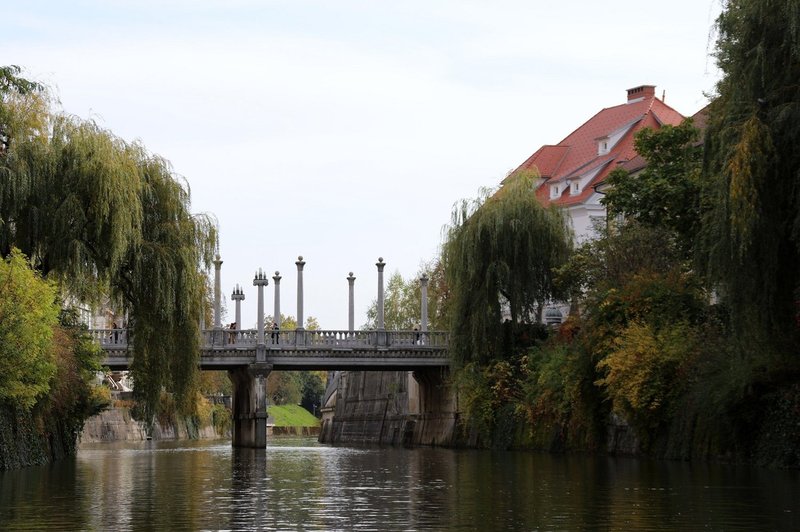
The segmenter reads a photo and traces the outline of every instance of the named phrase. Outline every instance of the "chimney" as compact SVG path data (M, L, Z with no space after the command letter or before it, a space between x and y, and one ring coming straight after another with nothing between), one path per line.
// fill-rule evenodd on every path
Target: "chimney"
M651 99L655 97L655 85L642 85L633 88L627 89L627 101L630 102L634 100L645 99Z

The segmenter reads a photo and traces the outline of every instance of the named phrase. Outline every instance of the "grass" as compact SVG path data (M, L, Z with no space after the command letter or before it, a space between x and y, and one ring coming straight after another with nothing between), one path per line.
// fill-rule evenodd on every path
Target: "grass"
M282 427L316 427L320 425L320 421L311 413L299 405L268 405L268 415L274 418L275 426Z

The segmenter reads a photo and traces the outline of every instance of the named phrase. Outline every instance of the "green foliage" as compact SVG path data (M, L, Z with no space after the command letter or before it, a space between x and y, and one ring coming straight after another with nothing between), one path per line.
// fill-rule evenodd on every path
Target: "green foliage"
M691 119L686 119L678 126L665 125L657 130L646 128L636 133L635 144L636 152L648 162L646 168L636 175L631 175L620 168L612 172L606 181L611 186L602 200L610 215L622 215L643 225L667 229L673 232L683 253L688 256L699 229L701 187L700 176L702 149L698 142L699 132L692 124Z
M389 278L384 291L384 325L387 330L410 330L419 324L421 315L420 304L420 292L418 280L405 281L400 273L396 271ZM362 329L373 329L377 327L377 301L373 301L367 312L367 323L363 324Z
M554 208L544 209L536 198L531 176L517 175L508 177L503 187L492 196L487 195L472 202L462 202L455 210L443 252L443 260L449 293L448 302L451 329L450 352L457 362L477 361L481 363L510 356L507 331L503 326L503 311L508 310L512 326L534 322L543 304L554 297L553 270L565 261L570 249L570 238L563 213Z
M267 388L271 404L282 405L291 404L295 405L299 404L302 398L303 383L300 372L284 371L272 371L267 378Z
M686 322L675 322L659 330L649 323L632 322L614 339L611 353L597 363L597 367L605 375L597 381L597 385L604 387L608 396L612 400L613 408L640 429L640 434L647 434L648 429L656 429L670 417L665 410L676 403L676 399L683 393L689 371L699 351L699 339L695 328Z
M111 405L110 390L104 386L95 384L95 376L101 369L100 362L102 355L101 350L88 333L85 326L79 322L76 312L72 308L61 311L60 324L55 330L54 338L55 358L57 370L51 384L51 391L45 401L50 415L57 415L72 426L77 434L82 427L85 419L100 412Z
M280 329L286 331L293 331L297 329L297 319L293 316L286 316L281 313L281 322ZM307 317L304 329L310 331L320 330L320 325L316 317L311 316ZM266 315L264 320L266 329L269 329L274 321L273 315Z
M390 276L384 292L384 325L387 330L411 330L421 323L421 289L419 279L425 274L428 278L428 330L443 330L447 328L445 313L446 288L444 270L440 261L436 260L421 267L414 277L405 280L397 271ZM363 330L376 328L377 318L377 301L374 299L367 311L367 321L361 328Z
M6 147L0 154L0 252L7 253L16 246L31 258L33 265L48 278L57 279L74 295L87 301L98 297L101 288L108 288L112 301L126 310L135 329L133 374L137 399L141 401L144 420L152 420L161 391L167 387L176 394L178 410L189 412L197 378L199 349L199 323L206 293L206 282L201 267L208 268L216 242L215 227L208 217L191 214L188 186L174 176L168 161L147 152L139 143L127 143L91 122L51 112L47 93L37 86L17 82L0 85L0 116ZM3 74L15 76L19 71L10 66Z
M198 390L201 394L208 395L222 394L229 396L233 394L233 387L230 379L225 371L202 371L199 378L198 385Z
M308 371L300 373L302 384L302 396L300 401L300 405L307 410L312 411L319 409L323 394L325 393L327 378L327 371Z
M559 450L567 448L594 449L601 438L599 429L602 425L606 411L603 407L599 391L594 384L596 373L591 357L584 351L580 342L574 341L569 329L575 325L572 319L562 325L561 334L531 349L525 359L525 377L522 383L524 399L522 406L525 412L531 434L540 448Z
M494 424L498 403L493 391L493 384L488 377L492 371L489 367L483 367L474 362L469 362L456 370L453 377L453 382L459 398L459 406L466 418L478 431L486 439L490 439Z
M796 0L728 0L718 20L717 61L722 73L709 113L704 171L708 186L705 202L709 205L703 220L703 239L700 251L704 271L729 309L733 323L732 331L744 349L738 356L749 358L754 354L796 358L800 350L800 250L800 150L800 84L800 2Z
M50 383L57 371L53 350L53 330L58 321L59 309L55 302L55 288L32 270L23 254L18 250L13 250L10 255L0 262L0 402L29 409L43 396L50 391Z
M219 435L226 435L231 433L232 429L232 415L231 411L221 404L214 404L212 407L212 421L215 431Z

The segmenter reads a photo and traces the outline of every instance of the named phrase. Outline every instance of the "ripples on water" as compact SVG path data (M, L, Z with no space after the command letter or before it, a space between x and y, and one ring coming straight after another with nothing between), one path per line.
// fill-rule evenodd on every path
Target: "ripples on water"
M229 442L154 442L90 445L81 449L77 458L50 466L0 473L0 529L163 530L420 530L443 529L484 530L700 530L800 530L800 473L719 466L594 457L556 456L532 453L415 449L327 447L308 439L272 439L266 451L231 449Z

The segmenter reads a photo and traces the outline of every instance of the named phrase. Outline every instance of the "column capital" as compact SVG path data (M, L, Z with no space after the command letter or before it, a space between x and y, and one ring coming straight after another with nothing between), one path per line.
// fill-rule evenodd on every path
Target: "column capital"
M268 278L267 274L263 272L260 267L259 270L255 272L253 283L254 286L264 286L268 285Z
M379 256L378 261L376 264L377 267L379 272L383 272L383 271L386 264L381 256L380 258Z
M423 273L419 279L421 285L426 286L427 286L428 282L429 282L429 278L426 273Z
M236 284L233 290L231 297L232 300L237 301L235 300L240 300L240 301L245 299L245 295L243 291L243 290L239 284Z
M214 260L211 262L214 264L215 268L220 268L223 262L219 254L216 254Z
M275 285L279 284L279 283L282 278L282 277L279 272L280 271L275 271L275 273L273 277L272 278L274 282Z
M302 256L298 256L298 260L294 263L297 265L298 270L302 270L304 266L307 263L303 260L303 256L301 255Z
M354 272L349 272L349 274L347 278L346 278L351 285L353 284L356 279L356 278L353 273Z

